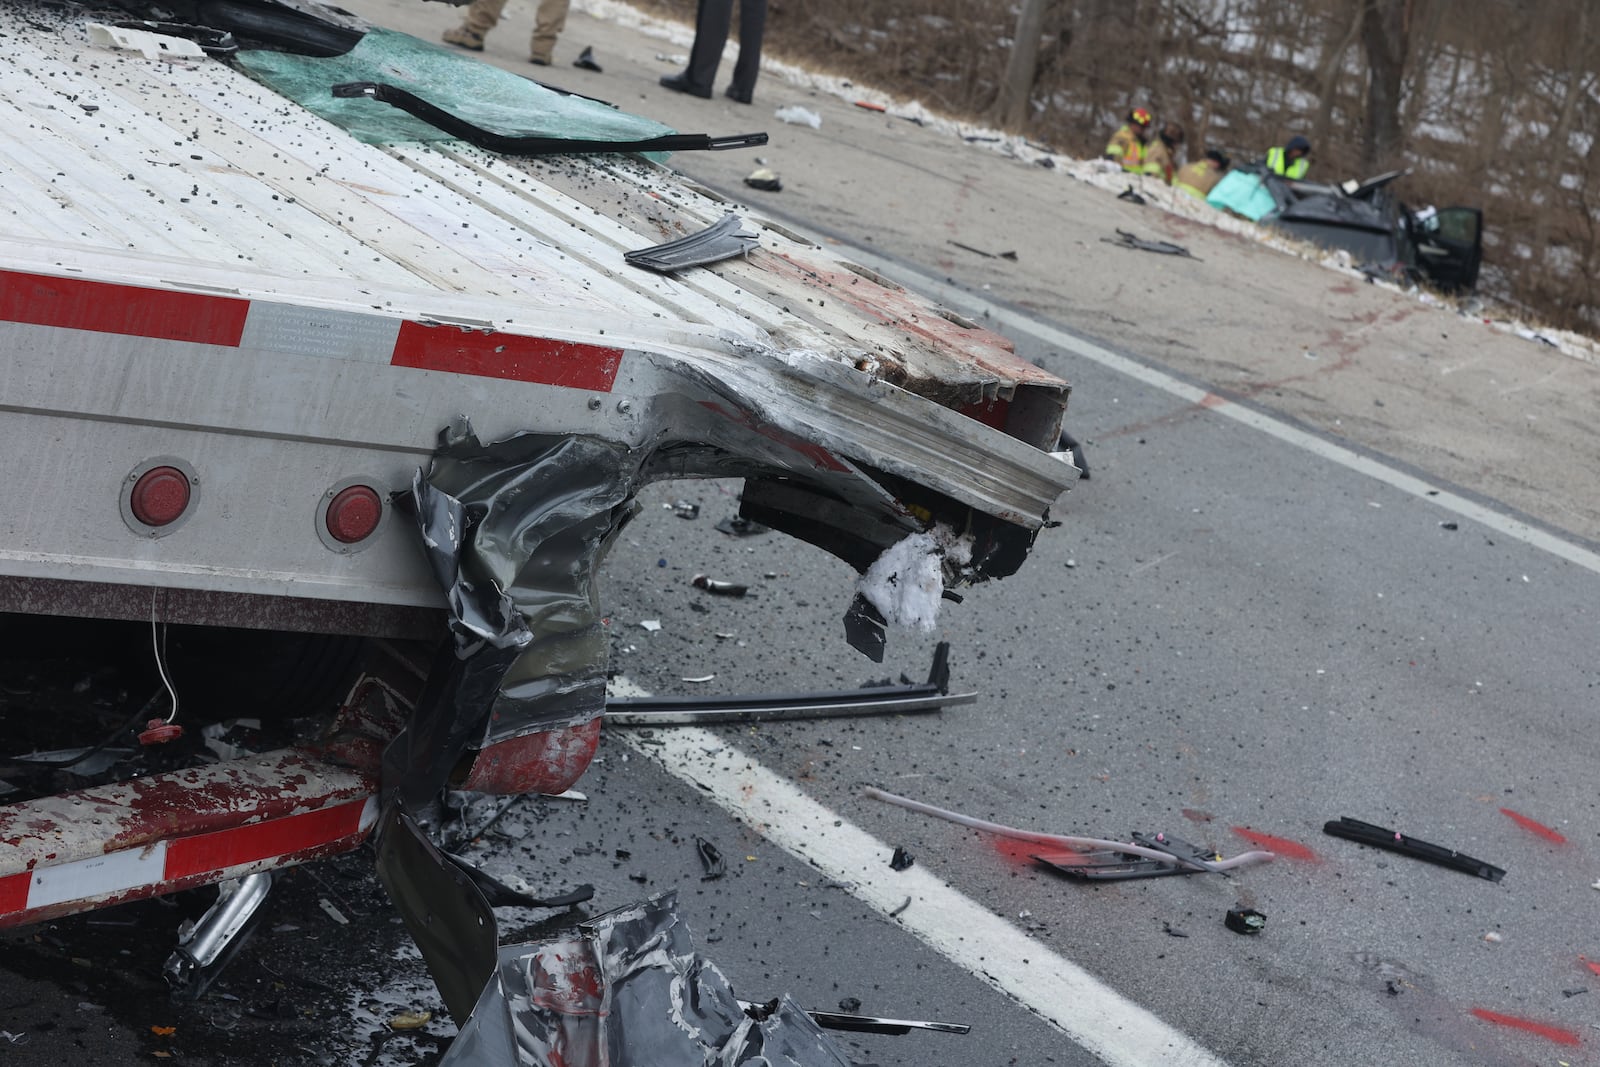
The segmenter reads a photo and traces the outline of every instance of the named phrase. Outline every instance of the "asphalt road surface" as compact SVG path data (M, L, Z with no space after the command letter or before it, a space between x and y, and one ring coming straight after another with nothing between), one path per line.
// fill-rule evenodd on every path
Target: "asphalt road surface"
M855 1058L878 1064L1582 1064L1600 1061L1600 931L1589 922L1600 864L1594 779L1600 560L1588 545L1401 461L1210 393L1214 383L1171 378L1139 349L1086 343L1067 324L1017 315L971 284L967 296L890 259L883 266L1013 337L1021 354L1074 383L1069 427L1087 446L1092 479L1067 496L1020 573L944 606L937 633L892 632L887 662L874 666L845 646L840 622L854 577L844 565L780 535L730 539L712 526L736 510L736 485L659 485L609 561L603 593L613 616L613 666L636 691L669 694L818 690L925 672L935 640L951 641L954 686L980 698L939 715L608 734L578 802L526 799L505 812L468 852L492 871L545 892L593 882L595 901L574 913L504 912L501 938L510 942L653 893L675 890L700 945L748 1000L789 992L814 1009L855 997L867 1014L971 1023L967 1037L924 1034L856 1041ZM361 854L285 873L256 934L199 1004L169 1004L157 976L183 903L139 905L22 932L0 942L0 1032L6 1061L392 1064L436 1061L453 1031L444 1021L398 1034L384 1026L400 1010L442 1009ZM1089 886L1051 874L991 838L862 798L871 785L1024 829L1119 838L1162 830L1229 855L1265 842L1280 858L1240 872ZM1504 867L1498 884L1323 835L1323 823L1343 815L1381 824ZM1267 915L1264 932L1244 937L1223 927L1224 913L1242 905ZM748 598L713 597L689 585L696 573L751 585ZM702 882L695 837L715 843L729 873ZM664 507L682 498L702 506L691 521ZM888 866L896 844L916 857L909 871Z

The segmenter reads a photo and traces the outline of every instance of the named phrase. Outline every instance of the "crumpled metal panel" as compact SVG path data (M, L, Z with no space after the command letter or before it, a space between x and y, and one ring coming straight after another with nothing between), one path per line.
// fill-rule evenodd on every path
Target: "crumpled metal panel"
M712 1063L728 1067L849 1067L851 1060L803 1011L785 997L761 1020L746 1014L723 973L693 949L689 932L676 912L676 893L668 893L594 919L566 938L501 948L499 964L469 1020L442 1062L447 1067L501 1067L512 1064L570 1067L703 1067Z
M441 786L463 752L534 733L583 726L604 714L607 641L601 622L596 579L599 566L615 535L635 513L644 451L594 437L524 433L485 446L464 417L445 430L428 472L414 478L412 502L428 564L446 596L454 645L454 661L438 665L410 723L385 758L385 788L401 787L411 808L425 802Z

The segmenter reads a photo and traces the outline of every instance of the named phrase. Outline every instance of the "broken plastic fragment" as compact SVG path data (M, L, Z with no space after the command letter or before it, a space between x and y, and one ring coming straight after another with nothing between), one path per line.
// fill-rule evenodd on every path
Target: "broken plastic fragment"
M692 586L717 595L736 597L744 597L748 591L748 586L741 584L728 582L712 579L703 574L696 574L691 581Z
M736 516L718 522L714 528L720 532L731 536L742 537L754 536L767 533L768 527L748 519Z
M910 868L915 862L914 857L901 846L896 846L890 860L889 864L892 870L899 872Z
M641 620L638 625L642 628L649 632L655 632L660 630L662 625L659 619L649 619L647 620Z
M1323 828L1326 834L1409 856L1496 882L1500 881L1506 873L1503 869L1458 852L1404 835L1398 832L1343 816L1340 820L1327 822Z
M624 258L629 264L662 273L667 273L749 254L759 243L759 235L742 231L742 220L740 215L729 213L707 228L687 236L646 248L624 252ZM698 506L680 500L675 506L681 518L694 518L698 513ZM689 509L691 513L685 514L683 509Z
M390 1029L397 1031L419 1030L432 1020L432 1011L421 1010L413 1012L409 1011L399 1013L389 1019L387 1024Z
M1225 925L1228 929L1241 934L1252 935L1260 933L1265 928L1266 916L1262 913L1253 909L1243 908L1232 908L1225 914Z
M744 183L750 187L765 191L777 192L782 190L782 184L777 174L769 168L761 167L754 171L744 179Z
M602 69L595 59L592 46L586 46L574 61L573 65L578 68L598 73L602 72Z
M723 857L713 844L705 839L697 836L695 839L697 852L704 870L702 881L709 881L719 879L725 874L726 868Z

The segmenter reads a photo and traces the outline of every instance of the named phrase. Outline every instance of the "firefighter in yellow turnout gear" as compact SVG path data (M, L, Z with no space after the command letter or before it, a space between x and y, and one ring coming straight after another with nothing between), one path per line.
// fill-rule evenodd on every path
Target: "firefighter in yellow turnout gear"
M1152 114L1146 108L1138 107L1131 110L1126 123L1117 130L1106 147L1103 156L1120 164L1123 170L1132 173L1143 173L1146 160L1146 146L1152 121Z

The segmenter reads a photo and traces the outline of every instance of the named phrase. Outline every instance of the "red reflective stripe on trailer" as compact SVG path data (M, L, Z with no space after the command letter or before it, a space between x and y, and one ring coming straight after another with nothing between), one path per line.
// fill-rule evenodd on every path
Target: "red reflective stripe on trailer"
M407 320L401 324L391 361L392 365L607 392L611 390L620 366L622 350L617 348L474 329L448 324L427 325Z
M26 871L0 878L0 917L26 910L31 878L31 871Z
M89 280L0 270L0 321L5 321L159 339L238 347L249 308L249 301L238 298L146 288Z
M171 881L286 855L347 837L361 830L362 812L368 800L364 798L310 812L168 841L164 877Z

